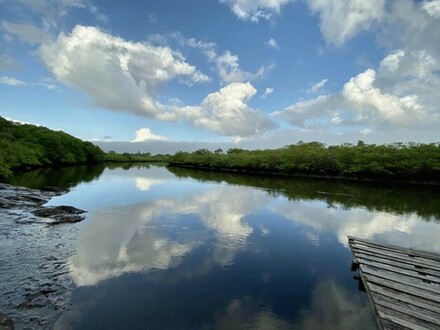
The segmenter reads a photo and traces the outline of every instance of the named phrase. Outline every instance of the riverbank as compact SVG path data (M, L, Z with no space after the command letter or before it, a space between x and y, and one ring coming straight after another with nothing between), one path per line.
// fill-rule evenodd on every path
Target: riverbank
M63 194L68 191L49 187L38 190L4 184L0 184L0 268L0 313L5 322L4 328L44 329L50 328L62 312L68 308L71 282L67 260L74 252L74 246L78 229L68 224L82 221L85 217L85 211L69 206L57 206L53 207L43 206L52 198Z
M225 153L220 149L213 152L205 149L198 150L192 153L184 152L177 153L167 159L170 165L183 167L213 170L217 171L289 176L296 177L312 177L364 181L379 181L429 184L440 184L440 144L397 143L386 145L368 145L360 142L356 145L347 144L336 146L326 146L318 142L304 143L299 143L278 149L254 150L230 149Z

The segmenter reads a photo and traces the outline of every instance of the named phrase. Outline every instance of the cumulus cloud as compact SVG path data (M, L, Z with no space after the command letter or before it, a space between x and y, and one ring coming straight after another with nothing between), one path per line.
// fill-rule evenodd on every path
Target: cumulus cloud
M41 45L40 56L60 82L83 91L90 96L96 105L106 108L168 121L183 121L222 134L234 137L242 137L261 133L276 126L271 120L265 118L256 110L249 107L246 102L257 92L250 83L241 83L263 76L271 68L263 67L255 74L241 70L238 63L238 57L227 52L221 56L213 57L221 77L228 85L219 90L208 95L199 105L185 106L178 104L164 104L158 101L159 91L169 82L176 79L180 82L191 83L204 83L210 79L187 62L181 54L166 46L154 46L148 43L132 42L108 34L94 27L76 26L70 34L61 33L55 41ZM133 142L154 138L157 142L159 137L143 129ZM213 45L201 43L194 39L188 41L192 46L211 50Z
M107 34L94 27L86 27L77 25L70 34L61 33L55 41L51 43L43 44L40 49L40 56L59 81L83 91L90 95L96 105L111 109L125 111L135 114L154 117L160 112L163 107L155 98L160 88L166 83L178 77L183 77L193 82L203 82L208 79L193 66L187 63L181 55L166 47L156 47L146 43L132 42Z
M350 81L344 85L342 92L343 97L347 100L349 104L353 105L355 110L359 112L359 119L372 121L376 119L384 120L391 123L402 124L408 124L420 121L425 115L423 108L417 101L417 95L407 95L402 97L384 92L373 85L376 78L376 71L369 69L350 79Z
M265 20L270 20L274 14L279 14L282 7L290 2L293 2L293 0L220 0L220 2L228 4L233 12L239 19L247 21L258 22L262 19Z
M2 76L4 77L0 77L0 84L4 84L12 86L23 86L27 84L24 81L14 78L7 76Z
M165 141L169 140L167 137L159 135L153 134L149 128L142 128L138 130L137 129L135 139L130 142L136 142L155 141Z
M210 94L203 100L200 106L184 107L176 110L174 114L178 118L186 120L196 126L211 130L232 137L245 137L264 133L271 129L277 127L271 120L262 116L260 112L248 106L247 102L257 93L256 89L249 83L232 83L222 88L218 91Z
M373 23L381 20L384 14L385 4L385 0L373 0L369 1L355 0L336 0L332 1L312 0L308 0L308 4L312 11L320 16L320 25L321 31L325 39L330 43L339 46L356 35L358 33L370 29Z

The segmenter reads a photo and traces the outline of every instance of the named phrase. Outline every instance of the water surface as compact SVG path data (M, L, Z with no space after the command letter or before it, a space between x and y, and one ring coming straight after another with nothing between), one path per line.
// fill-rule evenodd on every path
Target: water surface
M150 166L131 167L94 170L95 175L71 184L71 191L50 201L52 205L69 204L89 211L87 219L78 225L79 231L74 254L68 261L73 287L70 310L64 313L54 327L61 329L355 329L376 329L375 321L366 294L359 291L350 269L351 252L348 248L347 235L440 252L440 238L438 187L396 186L348 182L232 175Z

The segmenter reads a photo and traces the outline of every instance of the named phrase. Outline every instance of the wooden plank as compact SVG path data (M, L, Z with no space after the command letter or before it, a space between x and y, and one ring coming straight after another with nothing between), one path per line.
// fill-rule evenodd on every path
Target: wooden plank
M371 295L375 304L394 310L398 312L428 323L432 329L433 325L440 328L440 315L436 313L432 312L411 304L396 300L390 298L376 293L372 293Z
M429 259L439 261L440 263L440 254L434 252L417 249L407 248L395 245L389 244L371 242L371 241L359 238L351 237L353 236L348 236L349 240L349 242L359 242L365 245L374 246L380 247L384 249L391 249L399 251L405 251L410 254L414 254L414 255Z
M439 261L426 258L401 251L394 250L384 249L378 246L368 246L361 244L363 243L352 242L350 246L360 250L367 251L380 251L384 254L393 255L397 257L406 259L411 260L417 260L418 262L422 262L432 266L439 267L440 267L440 263Z
M413 329L419 330L428 329L440 329L440 254L392 245L371 242L367 240L349 237L349 245L359 266L361 276L376 315L380 327L384 329L402 330Z
M381 308L378 312L379 315L382 320L387 321L388 321L393 324L400 326L406 327L412 330L431 330L434 328L430 327L427 327L426 324L418 324L419 322L413 318L402 315L394 311L386 309L387 308ZM390 328L395 330L395 327Z
M382 295L382 296L386 296L398 301L406 302L427 310L432 311L440 315L440 305L433 302L407 293L408 292L403 292L385 287L369 282L368 281L367 285L370 291L371 292L378 293Z
M416 288L431 292L431 293L436 294L440 296L440 286L433 284L429 284L407 276L403 276L396 273L390 272L383 270L379 271L365 266L361 264L360 268L363 274L367 274L384 279L386 279L394 282L399 283Z
M375 267L375 268L384 270L398 274L405 275L410 277L419 279L423 281L428 281L432 283L440 284L440 277L421 275L416 271L412 270L409 270L402 268L379 263L377 262L370 261L362 258L358 258L359 263L370 267ZM440 285L439 288L440 290Z
M408 263L399 262L394 259L383 258L374 256L374 255L362 253L358 253L357 255L357 259L360 259L359 258L388 265L415 271L419 273L423 273L429 275L435 276L440 278L440 271L436 271L431 269L423 268L423 267Z
M382 320L382 322L384 330L411 330L411 328L406 327L402 325L399 325L395 323L388 320Z
M429 269L436 270L440 271L440 267L429 263L422 260L403 256L404 255L392 253L388 251L384 251L377 249L371 248L367 250L360 249L356 247L352 247L353 254L354 253L356 257L358 253L362 253L370 255L375 256L406 263L408 264L415 265Z
M365 279L366 283L369 282L388 288L393 289L397 291L409 293L410 294L436 303L440 303L440 295L436 294L423 290L418 289L411 286L407 286L406 284L396 283L392 281L386 279L374 277L367 274L363 274L363 278Z

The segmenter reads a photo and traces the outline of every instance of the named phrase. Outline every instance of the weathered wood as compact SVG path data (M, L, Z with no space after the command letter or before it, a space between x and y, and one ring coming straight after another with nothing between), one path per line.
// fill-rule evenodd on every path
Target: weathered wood
M396 283L400 283L409 286L431 292L431 293L436 294L440 296L440 289L438 285L431 284L420 281L411 277L405 276L384 270L379 271L365 266L360 264L360 268L363 274L367 274L372 275L376 277L392 281Z
M391 266L386 264L382 264L378 262L373 262L362 258L358 258L359 262L364 265L378 269L380 269L415 278L420 279L425 282L426 281L432 283L440 284L440 277L431 276L427 275L420 275L420 273L416 270L409 270L399 267Z
M440 304L440 295L433 293L406 285L407 284L396 283L392 281L380 278L366 274L362 276L367 283L374 283L384 287L393 289L397 291L410 293L412 295Z
M430 269L420 266L412 264L408 262L408 263L396 261L392 259L377 257L373 255L369 255L364 253L356 253L357 257L362 259L380 263L386 265L395 266L401 268L415 271L419 273L420 274L432 275L438 277L440 277L440 271L438 271Z
M434 265L430 263L420 259L411 258L400 254L396 254L386 251L382 251L379 249L375 249L371 248L367 250L357 248L357 246L352 246L352 251L356 254L360 253L364 253L369 255L378 256L384 258L414 265L440 271L440 266Z
M410 329L440 329L440 254L392 245L371 242L366 240L349 237L349 244L355 258L352 264L352 269L356 269L355 265L359 265L359 269L361 280L364 284L377 318L379 327L383 329L403 330Z
M388 297L375 293L371 293L373 299L376 305L379 305L418 319L427 323L435 326L440 327L440 315L436 313L432 312L411 304L397 300L391 299Z
M351 246L362 251L369 251L373 252L380 253L383 255L392 256L399 258L402 258L406 260L420 262L430 266L430 267L434 266L435 267L440 268L440 262L436 260L434 260L420 256L418 256L408 253L404 252L400 252L393 250L389 250L383 249L380 247L366 246L362 244L354 243L352 243Z
M384 249L392 249L397 251L406 252L413 255L429 259L439 261L440 263L440 255L437 253L417 249L417 250L410 248L406 248L395 245L389 244L374 243L370 241L364 239L358 238L356 238L349 236L349 240L356 242L362 243L362 244L375 247L380 247Z
M410 303L421 308L432 311L440 315L440 306L429 300L412 295L405 292L400 291L381 286L370 282L368 285L370 292L374 292L391 298L397 301L401 301L403 302Z
M400 325L397 324L387 320L382 320L382 323L384 330L411 330L410 328Z
M413 330L430 330L435 329L434 325L428 323L418 319L391 309L381 306L378 310L379 315L382 319L387 320L399 325L407 327Z

